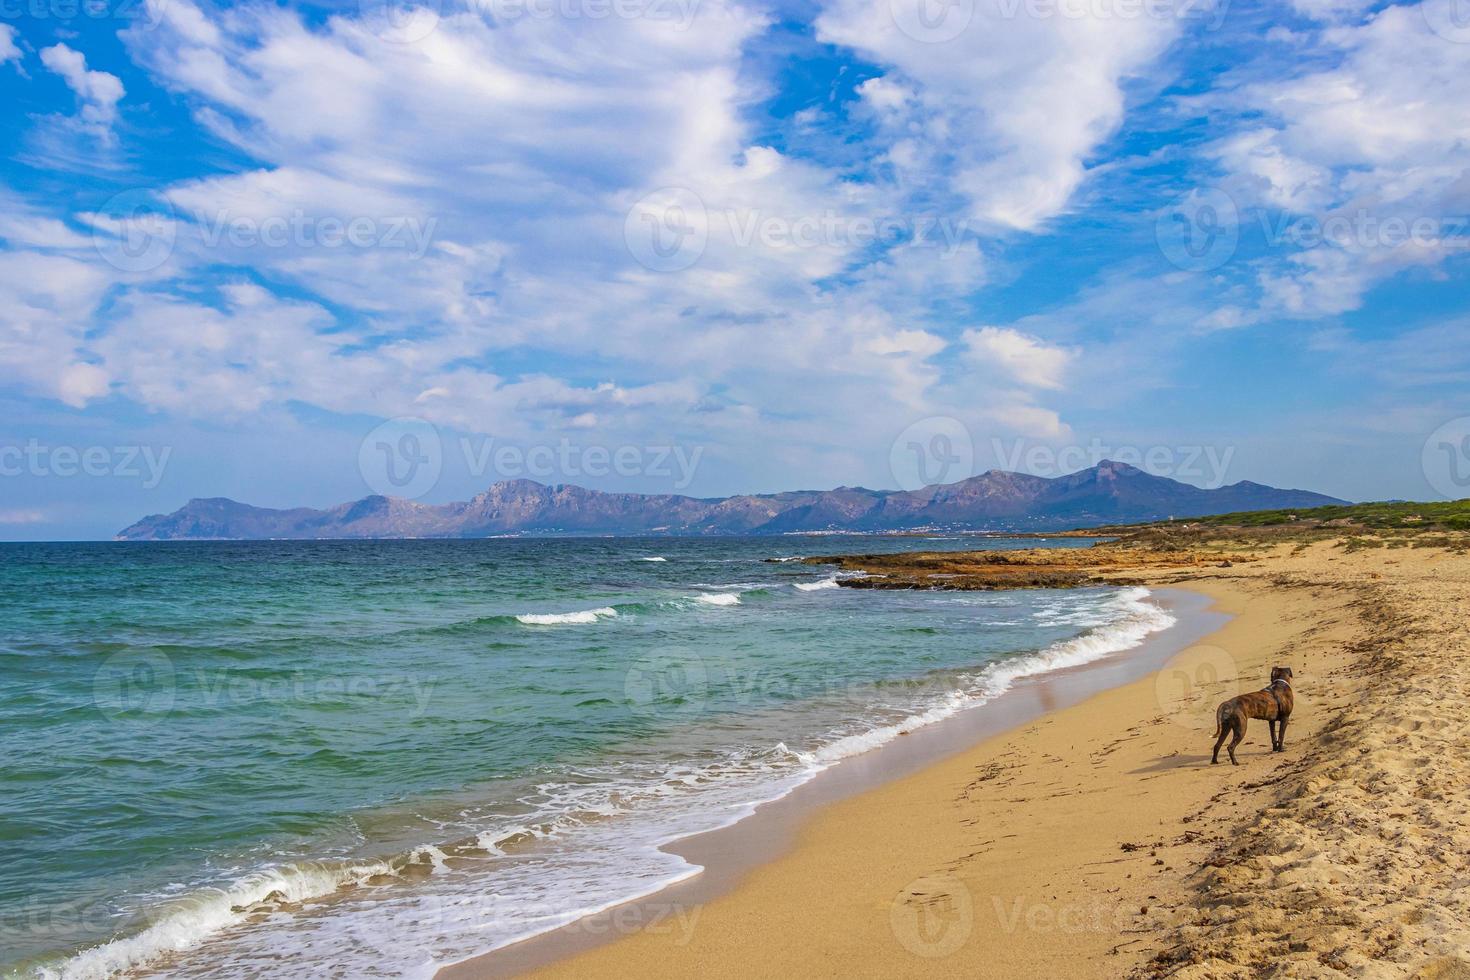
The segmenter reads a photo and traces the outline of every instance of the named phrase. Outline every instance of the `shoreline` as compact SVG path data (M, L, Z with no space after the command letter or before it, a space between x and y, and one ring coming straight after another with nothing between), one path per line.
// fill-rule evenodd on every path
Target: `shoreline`
M633 932L691 928L707 903L731 892L753 871L789 853L808 823L827 807L868 793L971 750L975 746L1119 686L1150 676L1182 650L1220 628L1231 617L1218 611L1212 598L1186 586L1153 588L1146 600L1174 616L1174 624L1146 636L1140 644L1087 662L1021 677L1005 692L859 754L842 759L778 798L758 805L752 813L728 825L672 841L659 849L685 859L698 869L685 878L557 928L437 969L435 980L469 980L520 975L549 967L617 941Z
M525 973L571 978L637 975L965 975L1230 980L1264 975L1470 977L1470 860L1461 843L1470 832L1465 786L1470 778L1470 642L1462 623L1470 595L1470 560L1463 542L1343 536L1231 541L1216 563L1146 572L1149 588L1181 586L1234 617L1154 670L917 765L913 771L813 806L753 852L738 842L756 823L688 841L690 852L739 871L708 874L573 926L441 969L444 980ZM1265 723L1251 722L1238 767L1209 765L1215 704L1262 685L1271 665L1294 667L1297 703L1284 753L1270 753ZM889 744L923 744L919 733Z

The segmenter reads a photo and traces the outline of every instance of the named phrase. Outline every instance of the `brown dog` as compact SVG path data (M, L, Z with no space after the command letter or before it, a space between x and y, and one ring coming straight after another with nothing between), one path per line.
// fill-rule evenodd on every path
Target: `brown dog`
M1271 672L1271 683L1263 690L1244 694L1223 702L1217 709L1217 731L1211 762L1216 765L1221 746L1227 735L1234 733L1227 749L1232 765L1238 765L1234 750L1245 736L1247 718L1267 719L1271 731L1272 751L1284 751L1284 738L1287 722L1292 711L1294 703L1291 681L1293 674L1291 667L1274 667Z

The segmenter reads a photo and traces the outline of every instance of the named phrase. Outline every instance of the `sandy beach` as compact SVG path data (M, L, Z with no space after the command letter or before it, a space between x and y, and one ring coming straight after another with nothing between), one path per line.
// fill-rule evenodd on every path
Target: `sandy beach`
M1239 546L1226 559L1129 570L1127 579L1200 592L1231 620L1128 682L1056 709L902 776L814 811L769 846L770 857L669 903L646 902L630 917L610 913L597 940L565 943L560 957L535 971L545 976L899 976L1470 977L1470 906L1466 761L1470 756L1470 648L1464 629L1470 606L1470 557L1440 539L1383 543L1330 539ZM1277 663L1294 667L1297 694L1284 754L1270 753L1265 722L1252 722L1237 766L1208 764L1218 702L1260 686ZM445 980L520 972L514 948L441 970Z

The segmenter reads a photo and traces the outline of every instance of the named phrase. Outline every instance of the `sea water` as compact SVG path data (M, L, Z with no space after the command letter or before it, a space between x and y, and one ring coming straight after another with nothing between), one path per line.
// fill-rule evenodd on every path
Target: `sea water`
M1017 678L1118 654L1173 622L1140 588L974 593L840 589L833 570L792 560L809 553L1036 546L1035 540L842 536L723 539L514 539L457 541L0 544L0 974L101 978L129 970L162 976L429 976L437 967L536 934L699 872L660 845L736 821L842 759L1002 694Z

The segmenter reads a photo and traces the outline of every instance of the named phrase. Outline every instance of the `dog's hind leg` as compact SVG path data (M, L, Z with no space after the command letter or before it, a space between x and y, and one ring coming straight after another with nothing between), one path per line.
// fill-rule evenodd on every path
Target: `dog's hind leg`
M1218 763L1218 754L1230 731L1230 725L1222 720L1217 720L1217 737L1212 751L1211 764L1213 765Z
M1238 765L1235 752L1236 748L1244 738L1246 729L1246 723L1244 717L1240 718L1232 719L1232 727L1234 731L1233 737L1227 747L1227 751L1233 765Z

